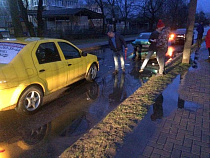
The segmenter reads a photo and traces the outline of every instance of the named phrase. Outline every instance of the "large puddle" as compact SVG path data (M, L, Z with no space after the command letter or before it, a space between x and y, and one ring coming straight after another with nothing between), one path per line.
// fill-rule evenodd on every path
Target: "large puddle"
M2 112L0 112L0 158L22 158L34 157L41 158L39 157L50 158L57 157L66 149L107 115L112 110L132 94L147 81L150 77L156 73L158 68L156 60L151 60L143 74L138 73L141 63L128 58L126 58L125 65L126 72L124 74L121 70L117 75L113 75L114 65L112 54L112 52L107 48L91 52L97 55L100 63L100 70L95 81L91 83L85 81L81 81L60 90L45 98L45 105L41 108L39 112L31 116L23 116L18 114L13 110ZM156 111L160 111L158 115L154 114L153 119L156 120L163 116L168 115L172 110L170 106L165 108L165 102L169 102L167 97L163 94L163 104L162 108L156 108ZM153 113L151 109L147 116L146 115L148 121ZM129 52L131 53L133 49L132 45L128 45ZM142 121L143 126L148 127L146 121ZM147 131L152 131L152 125L151 128Z
M136 158L143 153L143 151L148 142L150 141L152 136L156 131L163 118L167 118L171 116L176 111L179 109L183 109L183 108L188 111L191 111L196 112L200 107L199 105L192 102L185 101L181 99L178 93L178 89L181 81L180 75L178 75L173 81L156 99L155 103L149 107L149 110L146 116L140 122L133 132L131 133L125 138L123 146L119 148L117 153L116 158L129 157L130 157L131 154L133 158Z

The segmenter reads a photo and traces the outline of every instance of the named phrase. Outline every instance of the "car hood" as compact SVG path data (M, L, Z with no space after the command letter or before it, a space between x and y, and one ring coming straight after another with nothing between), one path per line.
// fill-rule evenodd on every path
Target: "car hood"
M136 40L132 42L132 44L136 44L147 45L151 43L147 40L149 39L136 39Z

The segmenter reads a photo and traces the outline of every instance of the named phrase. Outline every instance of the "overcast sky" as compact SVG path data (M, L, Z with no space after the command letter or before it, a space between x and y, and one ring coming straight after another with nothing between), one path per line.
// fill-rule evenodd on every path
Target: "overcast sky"
M197 9L198 11L202 11L206 13L208 13L206 12L210 13L210 0L196 0L198 1L197 5Z

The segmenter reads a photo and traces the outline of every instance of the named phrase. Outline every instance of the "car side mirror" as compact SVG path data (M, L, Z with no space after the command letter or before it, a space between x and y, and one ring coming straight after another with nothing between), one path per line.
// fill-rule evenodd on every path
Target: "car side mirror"
M82 52L82 56L87 56L87 53L86 52Z

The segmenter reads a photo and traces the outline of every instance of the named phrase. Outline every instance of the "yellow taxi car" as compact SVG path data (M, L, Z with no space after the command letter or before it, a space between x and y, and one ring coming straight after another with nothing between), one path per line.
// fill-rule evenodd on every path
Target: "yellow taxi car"
M96 78L99 67L97 56L90 54L85 53L71 43L65 40L59 39L35 38L21 38L5 40L0 40L0 110L5 110L15 108L17 112L25 114L32 114L36 112L40 107L42 103L43 97L55 91L84 78L90 81L94 80Z

